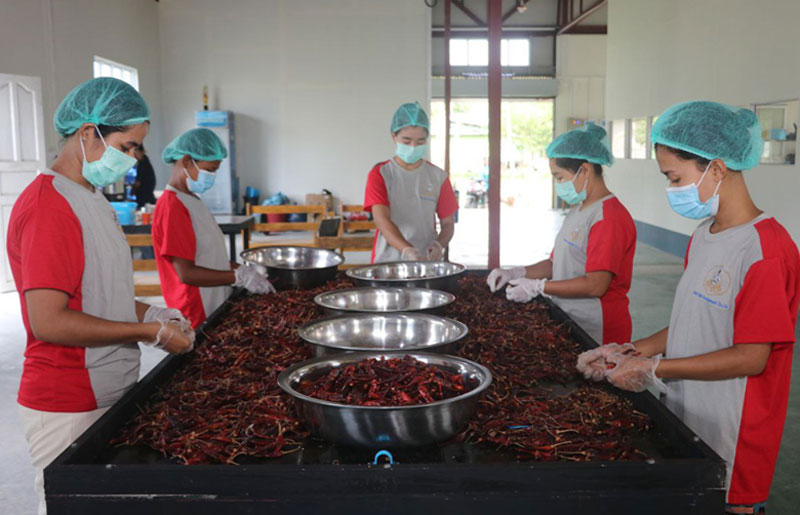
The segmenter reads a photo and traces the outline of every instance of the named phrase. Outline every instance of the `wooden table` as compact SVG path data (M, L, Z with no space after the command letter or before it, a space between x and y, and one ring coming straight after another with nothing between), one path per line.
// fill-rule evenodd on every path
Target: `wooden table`
M236 236L240 231L243 235L243 250L249 249L250 230L256 221L250 216L215 215L214 218L223 233L229 235L230 241L230 260L236 262ZM124 234L150 234L152 227L151 225L122 225Z

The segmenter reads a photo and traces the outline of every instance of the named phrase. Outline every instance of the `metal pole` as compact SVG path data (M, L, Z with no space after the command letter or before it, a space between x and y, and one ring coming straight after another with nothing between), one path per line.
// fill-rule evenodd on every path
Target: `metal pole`
M489 123L489 250L488 265L490 269L500 266L500 198L501 176L501 111L502 89L501 48L502 31L503 0L487 0L487 13L489 33L489 62L488 85Z
M450 42L451 14L451 0L445 0L444 5L444 58L445 62L444 66L445 74L445 101L445 146L444 169L447 174L450 175L450 139L451 111L450 107L451 99L451 71L449 46Z

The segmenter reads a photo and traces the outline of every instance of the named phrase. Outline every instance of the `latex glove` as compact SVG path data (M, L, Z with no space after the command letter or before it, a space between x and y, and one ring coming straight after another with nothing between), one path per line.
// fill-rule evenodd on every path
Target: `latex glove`
M234 286L241 287L252 293L263 294L273 293L276 291L273 285L268 281L266 277L253 267L245 265L236 268L235 273L235 281Z
M512 280L523 278L525 274L525 267L514 267L512 268L496 268L491 271L487 278L487 284L491 292L494 293Z
M172 308L164 308L156 306L150 306L146 312L143 319L143 323L156 322L175 322L186 337L190 340L193 346L196 336L191 324L182 314L178 309Z
M433 240L427 247L427 259L430 261L442 261L444 254L444 248L437 240Z
M423 256L419 251L413 247L407 247L402 250L401 255L401 261L423 261Z
M654 386L662 392L668 391L666 385L655 375L655 371L661 359L660 355L650 358L628 354L612 353L605 360L615 366L606 371L606 377L611 384L621 389L640 393L649 387Z
M543 294L546 281L546 279L535 279L519 278L508 281L510 286L506 291L506 296L508 300L524 303L529 302L538 296Z
M144 344L155 348L162 349L173 354L183 354L189 352L194 349L194 331L191 331L191 339L185 334L183 329L178 322L159 320L158 322L161 326L154 340L142 342Z
M577 364L577 368L587 380L600 381L604 379L608 370L606 361L607 357L614 353L624 354L637 351L631 343L622 344L610 343L581 353L578 357Z

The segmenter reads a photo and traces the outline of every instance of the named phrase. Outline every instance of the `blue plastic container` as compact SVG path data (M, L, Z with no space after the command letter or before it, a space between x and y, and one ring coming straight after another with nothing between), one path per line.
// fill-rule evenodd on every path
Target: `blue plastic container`
M112 202L110 203L116 212L120 225L133 225L135 222L135 213L137 205L136 202Z

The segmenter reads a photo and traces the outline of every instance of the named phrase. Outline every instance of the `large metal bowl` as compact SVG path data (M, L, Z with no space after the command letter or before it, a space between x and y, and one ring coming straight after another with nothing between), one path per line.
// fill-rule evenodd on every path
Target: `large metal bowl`
M458 277L467 269L464 265L454 263L438 261L421 261L419 262L395 262L375 264L351 269L345 273L360 286L390 286L421 287L454 292L457 288Z
M479 398L491 383L491 373L483 366L460 357L426 353L396 353L374 352L342 354L328 357L318 357L292 366L281 373L278 379L279 386L297 401L303 419L315 434L336 444L380 448L415 447L446 440L455 435L472 416ZM295 388L304 376L318 377L334 368L369 358L401 358L405 355L410 355L421 361L449 369L454 373L461 373L466 383L476 386L468 392L453 398L422 405L390 407L358 406L344 405L310 397L299 393Z
M240 255L245 262L266 268L271 282L279 289L302 289L313 288L335 279L339 265L344 262L344 258L341 254L327 249L298 246L275 246L255 248L243 251Z
M373 287L362 287L325 292L314 297L314 301L329 314L336 315L350 313L381 313L404 312L437 313L442 312L444 308L455 300L455 296L451 293L423 288Z
M468 329L466 325L455 320L425 314L413 313L363 314L346 315L311 321L298 328L298 335L312 346L316 356L321 356L349 352L398 351L413 352L417 351L454 354L457 349L457 342L468 334Z

